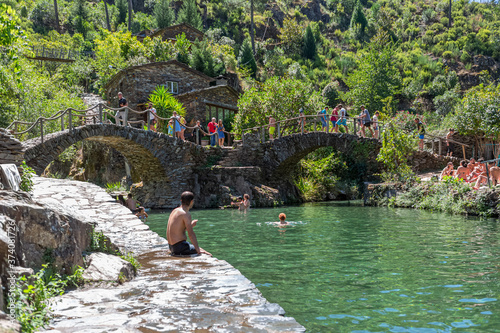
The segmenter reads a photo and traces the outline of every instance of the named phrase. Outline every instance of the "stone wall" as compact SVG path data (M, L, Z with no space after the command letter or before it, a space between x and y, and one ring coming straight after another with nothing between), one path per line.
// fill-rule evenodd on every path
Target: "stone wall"
M0 164L14 164L18 166L21 164L24 158L24 149L20 141L18 140L6 130L0 128Z
M140 66L131 67L121 71L110 82L106 88L106 93L107 99L113 107L118 107L118 99L117 94L121 91L128 102L128 106L133 109L137 109L137 105L148 102L149 96L158 85L165 85L167 81L178 82L178 94L183 94L191 91L209 87L210 82L215 80L202 73L190 68L190 67L175 60L165 62L152 63Z
M421 151L416 151L408 157L408 162L414 171L418 172L425 171L429 171L440 170L444 168L450 160L453 164L456 169L459 165L459 162L463 159L458 157L447 157L442 155L434 154L426 151L420 152Z

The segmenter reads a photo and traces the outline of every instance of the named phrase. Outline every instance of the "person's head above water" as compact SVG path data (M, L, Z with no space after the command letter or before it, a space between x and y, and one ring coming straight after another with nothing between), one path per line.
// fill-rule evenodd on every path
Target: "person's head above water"
M280 213L279 216L279 220L281 221L285 221L286 219L286 215L284 213Z
M249 199L249 195L248 194L244 194L243 198L248 200Z
M192 192L186 191L181 194L181 204L187 206L188 206L191 208L194 203L194 195Z

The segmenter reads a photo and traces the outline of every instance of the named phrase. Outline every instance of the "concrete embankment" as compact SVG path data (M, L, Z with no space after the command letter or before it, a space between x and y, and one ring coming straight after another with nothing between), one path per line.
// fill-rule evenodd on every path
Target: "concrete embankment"
M299 332L305 329L292 318L284 316L284 311L278 304L270 303L261 295L257 288L236 269L226 262L205 255L192 258L176 258L169 256L166 240L152 231L124 207L118 204L99 187L89 183L63 180L35 178L34 199L48 206L69 205L76 214L94 221L97 231L102 231L121 252L133 252L142 266L133 280L117 286L107 285L71 291L53 300L54 318L47 329L56 332L163 332L170 331L187 332L191 331L216 332Z

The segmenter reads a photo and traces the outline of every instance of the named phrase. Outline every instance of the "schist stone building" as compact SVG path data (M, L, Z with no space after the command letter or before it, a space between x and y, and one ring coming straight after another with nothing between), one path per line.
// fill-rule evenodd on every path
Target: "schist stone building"
M118 107L117 93L121 91L128 102L129 107L137 110L144 109L150 95L157 86L163 85L183 104L186 110L186 119L189 126L193 126L198 119L205 126L211 118L224 119L232 117L237 111L238 92L226 83L228 82L222 78L212 78L176 60L171 60L166 62L160 62L130 67L119 72L110 80L106 87L107 100L110 102L111 106Z

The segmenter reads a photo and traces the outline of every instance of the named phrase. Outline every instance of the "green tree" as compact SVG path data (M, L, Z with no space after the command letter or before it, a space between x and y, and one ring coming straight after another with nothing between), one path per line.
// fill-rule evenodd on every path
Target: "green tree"
M178 61L185 63L185 64L189 64L189 54L191 47L192 43L187 39L185 34L184 32L181 34L176 36L176 41L175 46L177 53L176 57Z
M306 114L316 114L317 110L324 106L324 98L309 84L301 80L287 77L273 77L260 84L256 84L245 92L238 101L239 112L235 116L234 127L237 133L240 133L242 129L267 124L267 115L272 115L277 121L297 117L299 109L303 108ZM283 128L295 125L295 120L294 122L283 125Z
M476 138L485 137L500 138L500 85L491 84L487 86L481 85L472 88L466 93L461 101L456 108L454 120L456 124L456 129L462 134L475 136Z
M159 117L164 118L170 118L174 111L181 115L185 115L185 109L181 103L171 94L167 90L164 86L157 86L153 91L149 97L149 102L151 102L155 108ZM158 128L164 133L168 133L167 129L168 121L160 119Z
M239 67L248 69L252 77L256 77L257 70L257 66L252 50L250 43L247 38L243 43L242 47L241 47L238 59L238 65Z
M299 53L302 47L303 37L303 27L293 18L284 18L282 29L281 27L279 37L282 43L282 46L285 52L292 54Z
M115 19L115 23L117 27L118 25L126 22L128 6L127 4L127 0L116 0L115 4L118 10Z
M304 36L304 41L303 56L306 58L313 60L316 56L317 52L316 47L316 41L314 35L310 26L306 27L306 32Z
M372 40L365 54L360 58L358 66L346 80L346 82L350 89L344 96L350 103L362 104L366 105L369 110L382 110L386 98L391 97L398 93L400 89L401 81L399 70L395 67L395 58L394 60L395 46L389 39L387 33L380 31Z
M381 134L381 138L382 146L377 157L377 161L382 162L384 165L386 173L382 177L386 180L390 180L405 181L412 177L413 173L407 162L407 157L413 152L416 141L415 136L410 132L406 131L398 126L395 121L391 120L384 128Z
M175 15L173 10L170 6L170 0L159 0L155 5L153 13L154 16L157 24L157 27L160 29L165 28L171 25L175 19Z
M191 51L190 66L197 70L202 72L209 76L214 77L220 74L222 74L224 67L222 63L216 64L213 55L211 51L208 47L208 43L205 39L205 41L199 42L194 43Z
M72 14L73 18L72 23L73 21L73 27L75 31L80 33L84 36L86 36L87 32L91 29L91 25L88 21L89 16L89 12L87 6L86 0L76 0L74 4Z
M202 29L202 18L199 12L196 4L196 0L185 0L183 3L181 8L178 13L177 23L186 23L200 30Z
M358 0L355 7L351 18L350 27L351 32L354 33L355 38L359 40L363 39L365 35L365 29L367 25L367 20L365 16L363 11L363 7L360 1Z

